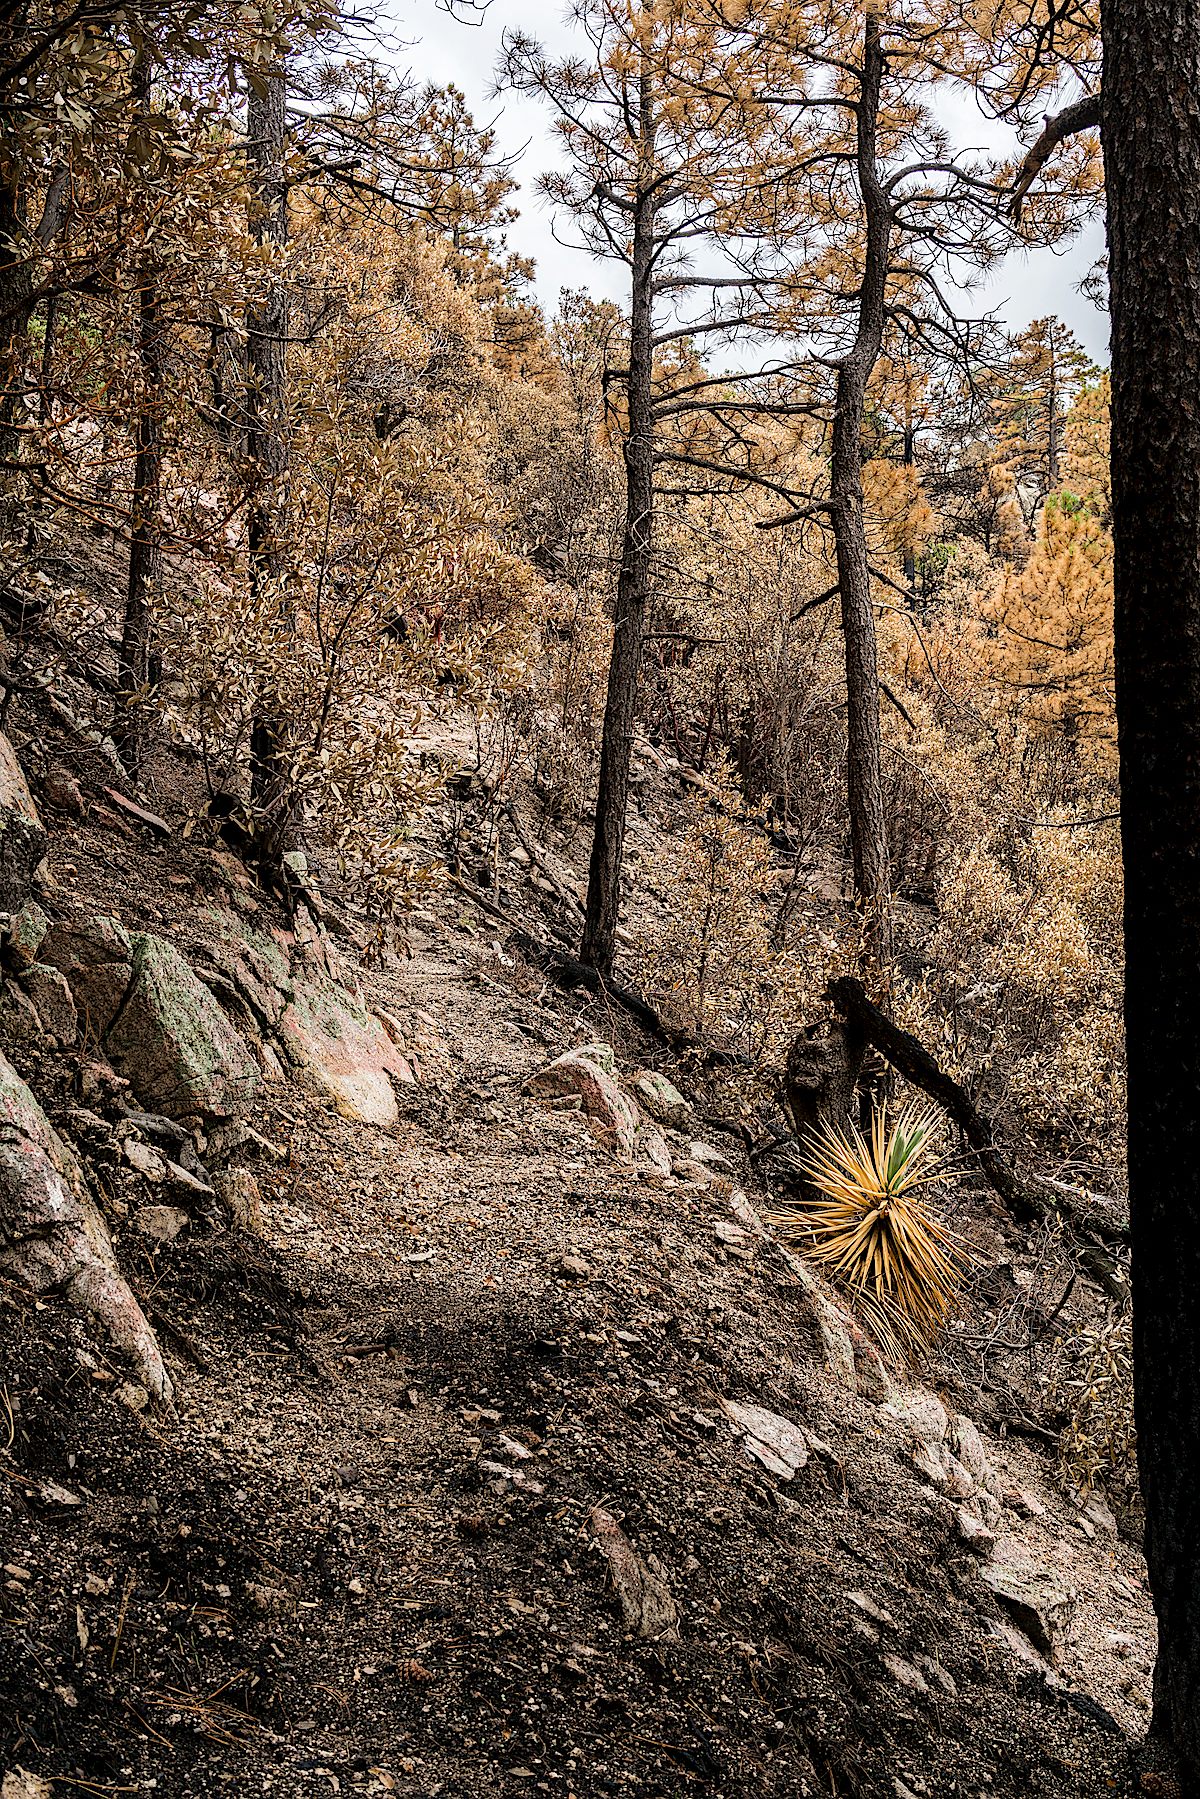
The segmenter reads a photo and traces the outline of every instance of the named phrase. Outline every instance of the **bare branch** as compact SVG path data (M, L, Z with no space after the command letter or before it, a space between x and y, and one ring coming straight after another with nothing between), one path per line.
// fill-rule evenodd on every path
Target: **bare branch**
M1053 116L1047 115L1042 133L1028 151L1021 165L1008 210L1013 221L1020 221L1025 200L1036 178L1056 147L1067 138L1091 130L1099 130L1101 123L1101 96L1097 94L1084 97Z

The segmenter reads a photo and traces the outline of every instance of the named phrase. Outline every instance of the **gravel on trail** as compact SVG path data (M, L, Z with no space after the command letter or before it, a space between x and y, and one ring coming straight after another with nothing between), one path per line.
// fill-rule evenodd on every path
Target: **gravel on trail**
M374 998L405 1026L418 1073L394 1130L352 1125L297 1088L277 1088L256 1124L285 1154L263 1173L262 1231L254 1236L195 1223L169 1243L117 1232L124 1264L174 1366L177 1410L135 1410L84 1319L0 1282L0 1774L48 1781L50 1794L426 1795L836 1795L856 1799L1118 1794L1139 1791L1128 1733L1141 1726L1152 1623L1138 1556L1124 1541L1072 1530L1069 1505L1027 1446L989 1444L1049 1514L1020 1527L1045 1554L1068 1532L1061 1570L1120 1642L1092 1655L1099 1625L1068 1653L1053 1685L1035 1655L1021 1656L948 1506L900 1454L876 1404L835 1384L816 1361L806 1301L778 1244L733 1225L731 1181L701 1167L683 1182L616 1162L576 1111L543 1105L521 1091L524 1077L570 1045L611 1036L627 1072L645 1052L595 1001L550 992L450 908L400 969L370 977ZM144 845L75 856L61 878L110 901L118 884L185 945L205 928L193 896L165 884L163 851ZM763 1464L724 1402L778 1414L804 1434L791 1472Z

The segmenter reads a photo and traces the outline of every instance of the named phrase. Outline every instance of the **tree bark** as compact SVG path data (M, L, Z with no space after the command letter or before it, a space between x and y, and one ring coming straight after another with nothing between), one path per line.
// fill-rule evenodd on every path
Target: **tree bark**
M288 463L286 384L287 295L284 280L275 272L268 279L263 302L249 310L246 322L247 344L246 456L250 472L248 531L251 580L257 590L279 579L286 526L285 486ZM248 100L248 127L251 199L250 235L257 244L282 247L288 240L288 205L285 169L286 143L286 76L278 68L262 77L262 92L251 89Z
M1200 1774L1200 1166L1200 658L1200 222L1200 0L1103 0L1103 135L1107 173L1113 364L1112 453L1115 556L1115 658L1125 876L1126 1014L1136 1414L1149 1576L1160 1627L1153 1728L1174 1747L1195 1780Z
M144 760L146 729L144 694L149 683L153 620L153 597L161 578L161 415L163 396L162 325L154 252L147 250L140 262L137 279L139 386L126 600L118 665L118 685L113 735L121 760L136 780ZM139 115L148 115L151 102L151 69L144 51L138 58L134 79Z
M288 456L286 348L288 325L287 291L283 277L277 271L268 277L265 298L247 314L245 452L249 478L247 534L251 590L282 614L289 603L282 589L285 564ZM261 92L252 86L247 104L251 198L250 234L258 244L283 247L288 238L286 75L278 66L261 77ZM263 859L273 867L300 842L299 810L288 780L287 727L266 695L251 727L250 758L251 801L258 818Z
M859 1024L849 1017L836 1019L831 1028L811 1027L797 1035L790 1044L780 1093L797 1137L829 1123L843 1131L852 1121L855 1094L868 1041Z
M1099 129L1101 125L1102 95L1088 95L1063 109L1059 114L1046 117L1043 131L1027 153L1020 168L1009 207L1010 216L1015 220L1020 221L1025 200L1036 178L1058 144L1083 131Z
M627 503L613 624L613 637L603 729L595 821L580 959L606 977L611 973L615 953L633 735L651 574L654 486L653 369L653 294L656 202L653 187L637 194L632 221L631 337L627 387L628 427L624 450ZM643 146L652 146L653 122L649 77L641 81L640 120Z
M68 190L67 169L60 164L51 176L39 222L34 230L28 222L23 148L19 136L10 132L0 138L0 466L0 478L16 496L15 465L20 462L21 434L16 417L29 387L25 361L29 346L29 328L36 304L34 289L34 259L37 249L46 250L63 223ZM47 302L53 305L53 289Z
M877 652L861 473L863 420L867 387L882 347L892 214L877 168L877 132L884 64L878 15L870 9L865 11L863 60L857 116L857 170L864 215L865 251L855 339L838 372L832 439L831 476L832 516L845 651L847 694L847 779L853 873L856 894L869 919L873 947L882 961L891 951L889 858L883 788Z
M153 602L162 574L161 519L161 412L163 396L162 329L156 271L148 260L140 270L138 295L140 383L126 601L120 650L113 738L123 763L136 779L144 761L146 733L145 691L149 683L153 628Z
M915 466L916 437L912 403L911 375L906 367L904 394L903 466L908 470ZM903 582L911 595L915 587L916 575L916 557L911 543L905 545L903 561Z

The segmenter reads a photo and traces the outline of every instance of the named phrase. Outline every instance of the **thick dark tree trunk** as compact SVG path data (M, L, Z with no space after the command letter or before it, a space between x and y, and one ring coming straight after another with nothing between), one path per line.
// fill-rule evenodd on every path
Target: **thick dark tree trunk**
M580 953L582 962L608 976L615 956L632 744L651 574L654 485L653 374L653 294L656 204L651 193L639 195L633 215L631 329L627 398L628 428L624 451L627 503L616 601L585 920ZM643 92L644 139L650 130L648 92Z
M14 145L5 145L2 153L6 164L0 172L0 405L0 459L4 466L1 478L10 490L14 489L15 465L19 458L20 434L16 420L25 390L25 360L33 301L32 263L27 238L21 176Z
M247 525L251 589L283 614L289 603L284 591L288 456L286 348L288 325L287 291L282 275L270 276L263 301L247 314L245 452L249 476ZM257 243L283 247L288 239L286 76L279 68L262 77L262 92L251 89L248 102L248 132L252 203L250 231ZM288 780L287 727L266 695L251 731L250 760L251 799L261 823L262 852L269 864L277 864L286 852L300 845L299 813Z
M1126 1012L1136 1411L1148 1565L1160 1630L1154 1701L1154 1725L1200 1779L1200 1030L1200 523L1200 0L1103 0L1103 128L1108 188L1113 370L1112 448L1115 555L1115 652L1125 870Z
M286 388L287 292L282 277L270 276L262 303L250 310L246 323L247 347L246 455L250 473L248 528L251 579L257 588L279 580L283 564L282 550L286 532L286 480L288 461ZM256 243L282 247L288 239L288 206L285 165L286 149L286 76L279 70L263 76L263 92L251 90L248 102L248 131L252 202L250 233Z
M854 1020L837 1019L829 1026L808 1028L796 1036L789 1047L781 1089L784 1103L797 1137L828 1123L843 1130L853 1121L854 1100L866 1048L866 1039Z
M161 415L163 396L162 323L154 268L149 261L140 269L138 298L140 383L126 601L118 668L118 687L113 737L125 765L135 777L140 773L146 751L146 690L149 684L154 617L153 606L162 571L160 500L162 452Z
M884 63L877 14L867 10L857 124L857 169L864 214L865 254L855 340L839 369L832 437L831 480L832 517L845 649L847 690L847 777L853 870L856 894L868 917L876 954L885 959L891 946L889 859L883 787L877 653L862 487L862 432L866 390L882 346L892 214L877 168L877 131Z
M124 764L136 778L144 761L146 730L145 692L149 684L153 620L153 599L161 578L161 416L163 397L162 322L158 288L158 273L152 252L144 254L138 270L137 304L138 402L126 600L118 667L118 685L113 735ZM149 120L151 101L151 66L144 52L139 56L134 75L139 118Z

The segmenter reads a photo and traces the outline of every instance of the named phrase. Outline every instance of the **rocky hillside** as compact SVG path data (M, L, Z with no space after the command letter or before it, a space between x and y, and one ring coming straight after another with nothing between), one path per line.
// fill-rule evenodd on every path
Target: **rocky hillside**
M970 1345L916 1386L891 1377L844 1308L761 1221L774 1202L735 1134L717 1129L702 1087L620 1011L547 982L496 917L452 887L417 920L408 957L367 968L353 939L262 890L231 853L120 789L99 759L49 732L0 756L0 906L4 906L0 1150L0 1761L4 1799L84 1793L510 1795L810 1794L880 1799L1173 1792L1141 1757L1154 1628L1138 1550L1100 1499L1082 1508L1063 1491L1052 1444L964 1377ZM1043 1250L975 1194L970 1227L991 1268L1028 1289ZM517 846L510 906L530 922L529 852Z

